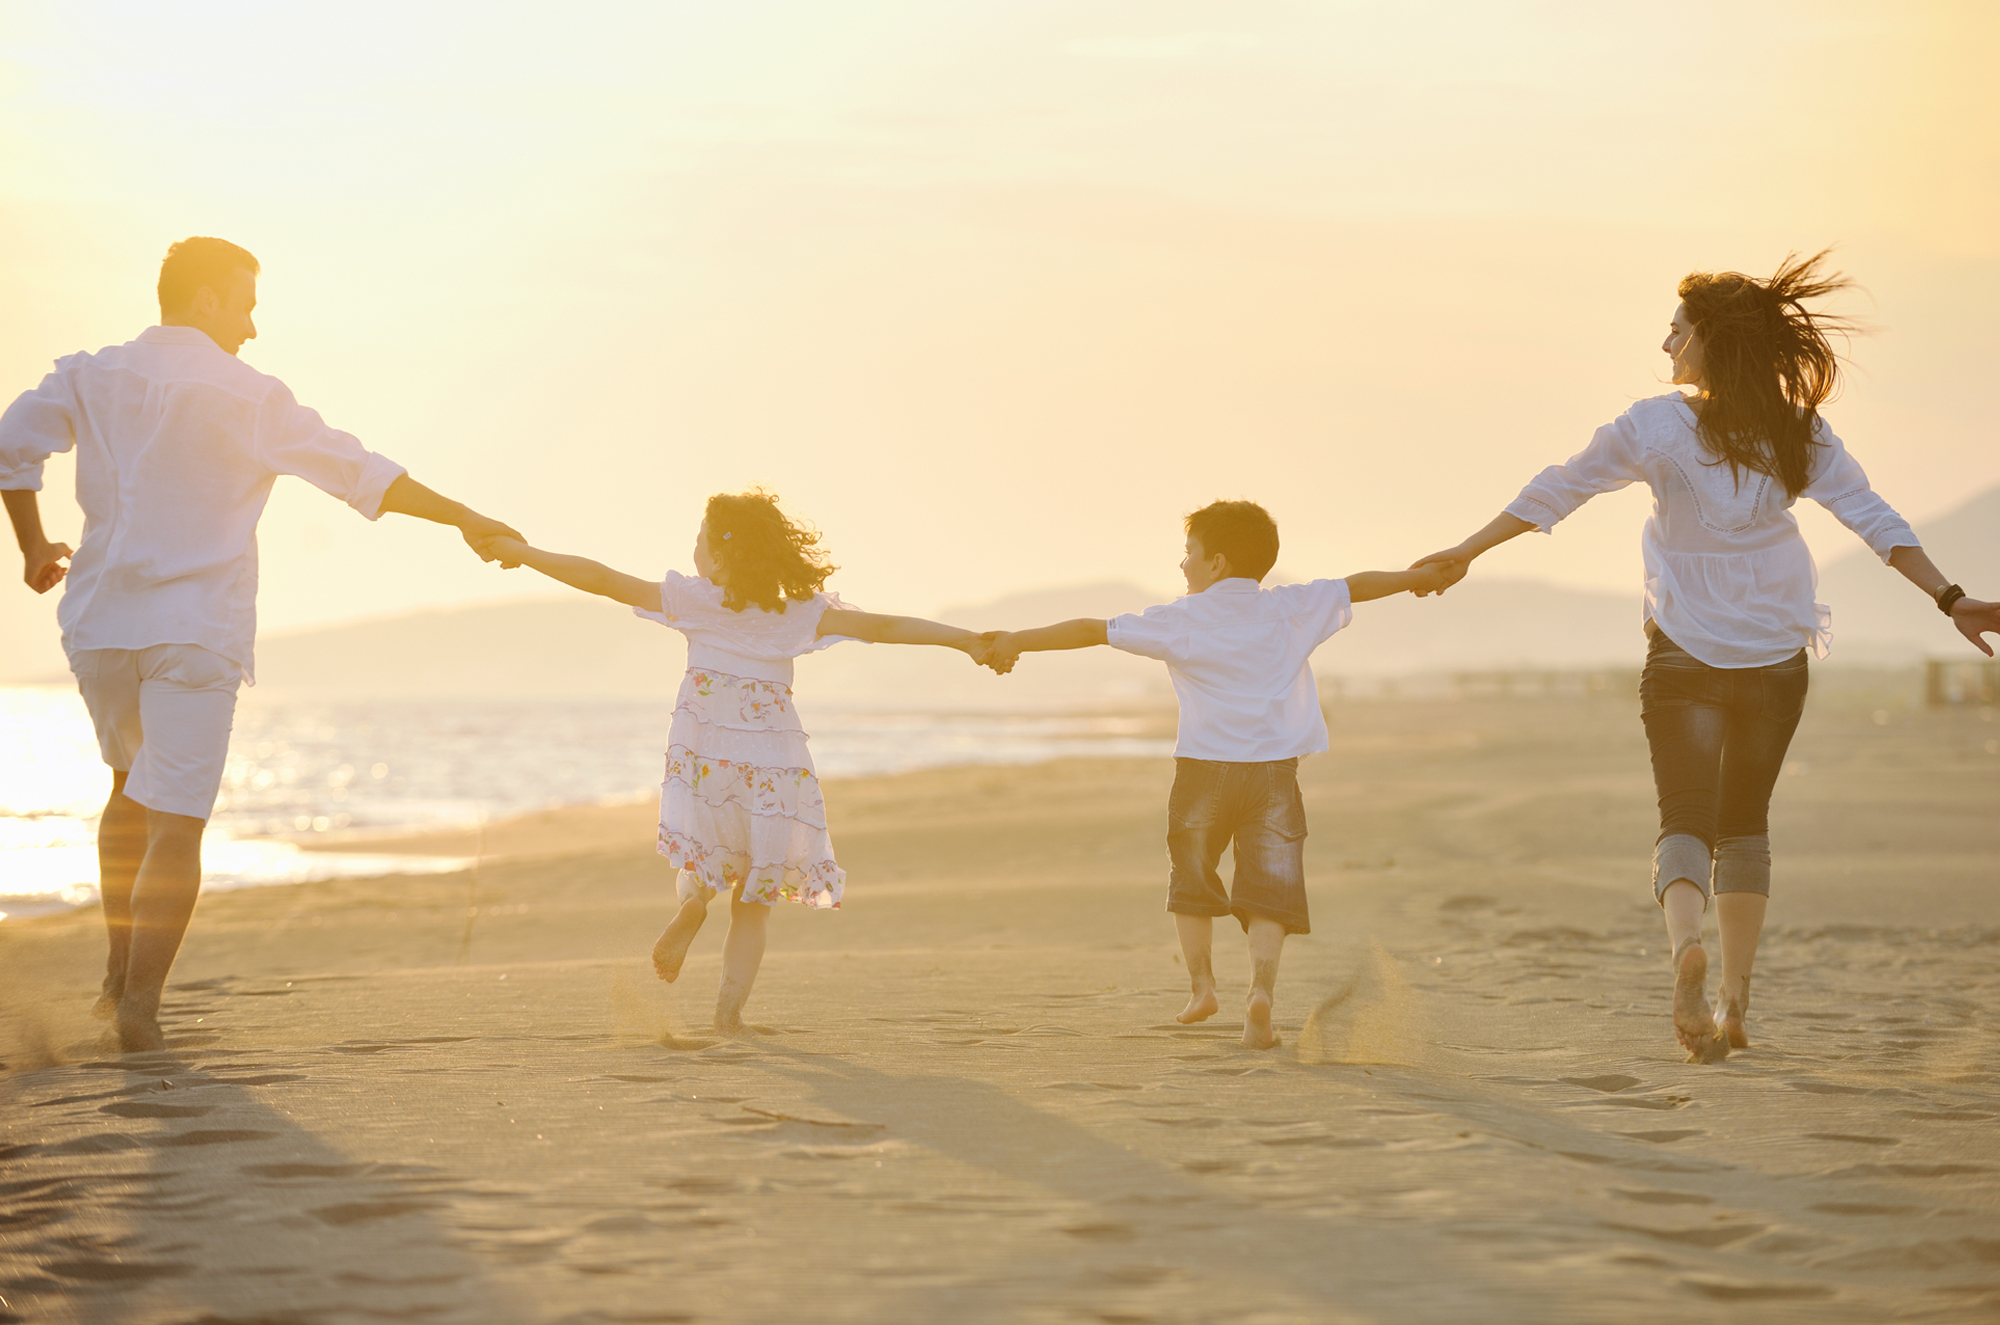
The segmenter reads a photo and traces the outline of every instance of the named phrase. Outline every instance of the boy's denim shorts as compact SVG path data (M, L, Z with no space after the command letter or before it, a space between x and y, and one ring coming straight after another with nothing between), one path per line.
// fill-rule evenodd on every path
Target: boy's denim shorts
M1246 930L1252 916L1278 921L1290 933L1310 933L1303 867L1303 846L1307 831L1295 759L1266 762L1226 762L1176 758L1177 771L1169 801L1168 848L1170 875L1167 911L1177 914L1215 917L1234 915ZM1234 842L1234 879L1226 892L1216 869L1221 853Z

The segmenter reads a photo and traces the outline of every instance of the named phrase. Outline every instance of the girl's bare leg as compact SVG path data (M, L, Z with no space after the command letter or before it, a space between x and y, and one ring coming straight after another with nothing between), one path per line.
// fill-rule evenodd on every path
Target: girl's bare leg
M1698 887L1687 879L1678 879L1669 884L1660 898L1671 946L1675 976L1673 1015L1676 1038L1694 1062L1716 1062L1727 1056L1729 1045L1717 1026L1705 992L1708 959L1700 938L1706 900Z
M1722 974L1720 996L1722 1007L1722 1027L1731 1048L1747 1048L1748 1042L1745 1027L1752 970L1769 899L1765 894L1750 892L1719 892L1716 897L1720 938Z
M689 897L683 900L677 912L656 943L652 956L657 975L663 981L672 982L677 979L691 944L704 922L713 891L697 886Z
M1219 1010L1212 964L1212 939L1213 923L1211 917L1177 914L1175 920L1184 960L1190 978L1191 992L1189 1002L1175 1020L1186 1025L1205 1021Z
M732 895L730 926L724 947L722 980L715 1016L715 1029L725 1033L735 1033L742 1029L742 1012L756 978L765 949L767 928L771 907L765 904L743 901L740 885Z

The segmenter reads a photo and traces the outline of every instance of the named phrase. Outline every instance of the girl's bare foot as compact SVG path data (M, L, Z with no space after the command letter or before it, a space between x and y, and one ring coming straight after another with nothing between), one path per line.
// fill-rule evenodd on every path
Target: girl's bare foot
M1219 1011L1219 1005L1215 989L1211 986L1205 988L1196 988L1192 991L1188 1004L1176 1017L1176 1021L1183 1024L1192 1024L1204 1021Z
M1281 1040L1272 1023L1272 1005L1270 997L1259 989L1252 989L1246 1004L1245 1021L1242 1042L1245 1047L1262 1050L1277 1047Z
M1673 1016L1677 1041L1687 1051L1689 1062L1714 1063L1725 1059L1731 1046L1716 1023L1705 993L1707 966L1706 954L1698 938L1692 936L1684 940L1674 954L1675 980Z
M677 979L688 951L706 918L706 905L691 897L684 902L656 943L652 958L657 975L663 981L672 982Z

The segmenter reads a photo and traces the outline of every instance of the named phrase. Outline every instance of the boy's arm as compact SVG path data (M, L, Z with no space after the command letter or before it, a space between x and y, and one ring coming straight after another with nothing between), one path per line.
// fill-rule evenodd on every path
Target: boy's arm
M588 558L549 552L526 544L515 538L501 536L482 540L475 548L482 556L502 562L504 568L524 564L543 574L580 590L657 613L662 607L659 584L620 572Z
M1413 569L1401 571L1370 571L1357 573L1346 577L1350 600L1357 603L1381 598L1404 592L1412 592L1421 595L1441 592L1447 582L1447 567L1442 563L1430 562Z
M816 632L819 637L837 636L877 643L944 646L970 653L983 650L983 638L975 632L916 617L886 615L837 608L827 610L822 616Z
M992 655L987 664L1001 672L1010 671L1021 652L1071 650L1107 644L1108 621L1100 618L1079 618L1048 626L1015 632L997 632L991 636Z

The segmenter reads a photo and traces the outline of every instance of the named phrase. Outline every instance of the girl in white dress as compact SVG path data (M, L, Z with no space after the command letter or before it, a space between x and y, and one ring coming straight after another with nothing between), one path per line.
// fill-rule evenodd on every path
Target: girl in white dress
M1490 523L1456 546L1423 559L1444 569L1448 585L1464 575L1474 558L1529 530L1549 530L1595 495L1645 481L1654 494L1654 511L1644 530L1646 661L1639 690L1662 820L1651 873L1673 950L1675 1035L1693 1061L1714 1062L1749 1044L1746 1027L1751 973L1767 909L1771 875L1769 800L1807 696L1807 656L1827 656L1832 613L1815 600L1817 572L1790 509L1803 496L1821 504L1934 602L1961 636L1990 656L1983 634L2000 632L2000 603L1971 598L1934 565L1905 521L1872 489L1864 472L1818 412L1838 384L1838 359L1826 335L1843 324L1806 306L1847 284L1820 269L1822 256L1788 261L1767 281L1731 272L1686 276L1663 348L1673 362L1673 383L1693 388L1638 402L1565 464L1545 469ZM1719 913L1722 1018L1707 1001L1703 917L1711 895Z
M757 492L712 496L693 549L694 577L670 571L660 583L630 576L580 557L551 553L502 536L481 547L507 566L524 564L573 587L631 605L635 614L677 629L688 639L688 664L669 731L657 850L678 868L679 907L652 954L659 978L673 982L716 894L731 896L731 916L716 1015L718 1030L735 1032L763 956L770 906L782 897L815 909L838 909L846 880L833 855L820 788L792 695L793 658L847 639L954 647L983 662L989 646L972 632L917 618L875 615L851 609L821 587L832 572L818 534L786 517L771 494Z

